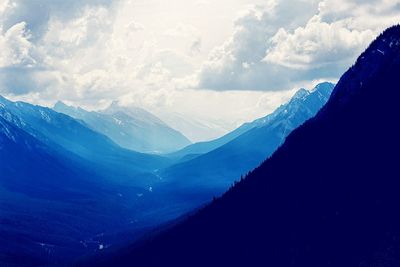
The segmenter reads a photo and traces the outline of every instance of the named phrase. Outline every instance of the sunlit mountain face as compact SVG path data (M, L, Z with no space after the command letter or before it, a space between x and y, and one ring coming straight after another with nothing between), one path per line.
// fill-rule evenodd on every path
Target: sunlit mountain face
M397 113L399 58L399 0L360 1L356 0L229 0L211 1L185 0L127 0L49 1L0 0L0 267L105 266L358 266L374 266L397 267L400 258L397 180L398 144Z

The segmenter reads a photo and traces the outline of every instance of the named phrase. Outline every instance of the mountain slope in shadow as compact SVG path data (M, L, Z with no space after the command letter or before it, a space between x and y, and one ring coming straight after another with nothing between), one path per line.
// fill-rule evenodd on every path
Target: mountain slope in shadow
M400 26L393 26L380 35L358 59L356 63L342 76L326 106L313 118L290 134L281 148L270 158L222 197L182 223L141 244L97 261L95 266L292 266L296 267L337 266L400 266L400 170L399 166L400 136L398 101L400 97Z

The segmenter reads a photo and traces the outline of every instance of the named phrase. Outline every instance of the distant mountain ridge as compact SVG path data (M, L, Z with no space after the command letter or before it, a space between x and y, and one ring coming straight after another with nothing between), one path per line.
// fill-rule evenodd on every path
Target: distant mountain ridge
M376 39L341 78L328 102L317 115L292 132L281 147L267 160L221 197L196 214L191 216L184 222L142 243L95 261L95 266L107 266L111 263L120 266L171 266L267 266L288 267L321 266L344 267L376 266L395 267L400 265L400 215L399 172L400 129L396 123L400 115L398 107L400 76L400 25L388 29Z
M208 200L213 196L221 194L224 191L235 181L256 167L273 153L284 141L286 137L293 130L310 118L314 116L328 100L334 87L333 83L320 83L312 90L300 89L287 103L282 105L271 114L264 117L243 125L233 132L220 139L208 143L208 148L218 145L222 142L222 145L207 153L171 166L158 172L164 183L172 183L169 187L177 190L177 194L181 194L198 204ZM195 201L191 194L196 195L199 199ZM189 147L194 147L197 145L193 145Z
M190 144L189 140L179 132L171 128L154 115L142 109L133 107L126 108L119 106L117 102L113 102L109 107L104 110L96 112L94 111L89 112L81 108L69 106L61 102L57 102L53 108L57 112L63 113L72 117L84 121L90 128L107 136L116 143L125 148L144 153L165 153L174 151L182 148Z
M17 120L21 129L32 135L37 139L53 148L60 148L64 151L68 151L86 160L89 164L93 164L92 168L96 169L100 173L106 174L111 179L119 179L123 180L136 174L167 166L170 161L160 156L144 154L122 148L116 144L107 137L91 129L81 122L71 117L48 108L37 106L22 102L13 102L1 97L0 103L5 111L4 118L8 118L9 114L13 114L14 122ZM151 180L140 179L135 181L144 184L149 184Z
M209 152L222 146L238 137L248 131L252 129L257 127L261 127L267 124L277 116L284 108L290 104L288 102L280 107L271 114L261 118L254 120L253 122L245 123L233 131L221 137L211 141L195 143L184 148L178 151L168 154L169 157L181 159L185 160L185 157L189 158L198 156ZM325 82L317 85L313 90L309 91L303 88L296 92L290 101L294 101L294 99L300 99L306 97L314 91L319 91L319 95L323 98L322 101L326 101L329 97L330 93L333 89L334 85L331 83ZM310 113L315 114L315 110L311 110Z

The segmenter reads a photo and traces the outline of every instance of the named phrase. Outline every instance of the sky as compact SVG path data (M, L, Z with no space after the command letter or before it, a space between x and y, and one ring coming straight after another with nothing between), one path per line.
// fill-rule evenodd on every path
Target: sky
M58 100L92 110L103 108L115 100L126 107L135 106L142 107L154 113L189 136L194 141L213 138L235 128L242 123L266 115L291 97L296 89L303 87L310 88L322 81L336 81L375 37L386 28L400 22L400 0L167 0L0 0L0 94L10 98L50 106ZM208 127L209 131L189 133L189 123Z

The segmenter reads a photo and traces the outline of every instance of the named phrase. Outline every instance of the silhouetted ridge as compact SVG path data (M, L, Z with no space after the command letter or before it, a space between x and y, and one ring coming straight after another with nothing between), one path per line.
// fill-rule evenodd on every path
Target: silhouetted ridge
M400 138L398 101L400 96L400 54L399 47L400 27L396 26L384 32L361 56L353 67L345 73L336 87L334 96L319 114L291 133L278 151L222 197L184 222L141 244L126 249L97 261L94 266L240 266L312 267L323 266L346 267L374 266L397 267L400 262L400 171L399 164Z
M365 91L365 84L369 82L378 75L385 72L387 69L392 68L394 63L399 61L400 53L400 25L396 25L388 29L381 34L370 45L360 56L352 67L343 75L332 94L331 98L327 103L326 108L332 105L339 105L347 102L353 96ZM388 88L384 90L391 90Z

